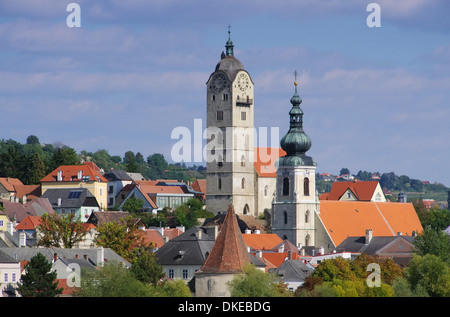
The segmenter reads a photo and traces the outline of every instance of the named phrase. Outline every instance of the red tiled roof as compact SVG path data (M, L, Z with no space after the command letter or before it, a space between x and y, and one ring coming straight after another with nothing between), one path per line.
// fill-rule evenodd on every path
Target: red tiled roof
M335 246L339 245L343 241L349 236L365 236L366 229L372 229L373 236L395 236L399 232L405 235L412 235L412 231L419 233L424 231L412 203L406 203L378 202L354 201L328 201L320 201L320 218Z
M352 182L354 181L344 182L337 182L333 182L330 192L327 196L320 195L328 200L339 200L343 194L347 191L347 189L351 190L354 195L361 201L369 201L371 200L376 189L379 181L360 181Z
M37 228L40 225L41 221L41 217L39 216L28 216L19 223L15 228L18 230L33 230Z
M97 181L98 179L102 182L107 182L109 181L105 178L97 171L89 165L83 164L81 165L64 165L60 166L54 170L49 174L42 179L41 182L53 182L57 181L57 175L58 171L62 171L62 181L67 182L73 181L80 182L83 180L78 178L78 171L83 171L83 176L90 176L90 181Z
M241 233L235 214L234 207L230 204L224 219L222 226L209 255L202 267L197 273L242 273L244 265L251 262L250 255L248 252L247 247Z
M158 248L162 247L164 243L164 239L160 232L156 229L147 229L143 232L145 233L142 235L144 243L147 245L151 243L154 245L152 246Z
M278 158L286 155L286 152L280 148L256 147L254 149L254 167L257 174L261 177L276 177L276 173L277 169L276 170L275 164Z
M20 179L7 177L8 178L0 178L0 182L2 186L3 185L8 192L14 192L16 191L14 187L17 186L21 186L25 185L19 180Z

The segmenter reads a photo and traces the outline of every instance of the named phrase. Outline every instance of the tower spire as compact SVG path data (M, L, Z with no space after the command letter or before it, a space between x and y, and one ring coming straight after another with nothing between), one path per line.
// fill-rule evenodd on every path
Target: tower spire
M233 43L231 39L231 27L229 24L228 29L228 39L225 46L226 48L226 56L234 56L234 52L233 51L234 47Z
M298 94L297 88L298 84L297 79L297 71L294 71L294 79L295 77L294 85L295 89L294 94L290 100L292 107L289 113L290 119L290 124L288 133L282 138L280 144L282 148L287 154L280 159L279 163L285 165L315 165L315 163L311 157L304 155L310 149L312 144L310 139L303 129L303 112L300 106L302 100Z

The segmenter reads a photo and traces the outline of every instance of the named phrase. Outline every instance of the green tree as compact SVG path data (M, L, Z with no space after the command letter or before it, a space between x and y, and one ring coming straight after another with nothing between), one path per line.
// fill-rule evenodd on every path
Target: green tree
M448 264L434 254L427 254L423 256L417 255L413 255L408 267L405 270L405 274L409 284L411 285L411 289L414 291L421 289L425 290L430 297L450 297L450 269Z
M75 165L79 163L78 155L77 154L75 150L67 146L62 146L55 149L49 165L49 171L53 171L54 170L58 167L62 165Z
M177 279L172 281L169 280L157 285L150 285L151 296L156 297L192 297L192 293L186 283L182 280Z
M165 275L164 271L161 265L157 264L155 260L154 253L150 252L145 252L138 256L135 261L134 261L130 270L136 278L140 281L145 284L150 284L156 286L159 282Z
M141 212L144 205L144 201L143 200L138 198L134 195L133 195L125 201L125 202L122 206L122 210L130 212L131 213Z
M254 265L248 264L243 267L244 269L243 274L236 275L228 284L229 289L232 297L277 297L281 296L279 289L276 284L279 283L278 277L271 273L267 273L257 269Z
M26 140L26 144L40 144L39 138L38 137L34 135L29 135L31 136L28 136Z
M38 246L64 248L73 248L75 244L83 240L87 232L81 221L75 219L75 214L70 213L66 215L50 214L45 213L41 218L38 228L39 233L42 235L38 242Z
M58 282L55 280L57 275L56 271L51 271L52 265L45 257L42 253L37 253L25 266L25 274L22 275L21 280L18 284L17 290L22 297L54 297L62 293L63 289L58 287Z
M31 164L31 169L29 173L28 180L27 184L40 184L41 179L46 176L46 172L45 165L39 154L35 151Z
M440 230L437 230L430 227L426 227L421 234L418 235L415 239L414 244L416 248L415 252L419 255L423 256L428 254L432 254L439 257L444 261L450 264L450 236L446 233Z
M89 269L87 270L82 270L80 279L81 287L79 291L76 295L80 297L146 297L151 296L150 290L143 283L136 279L132 272L121 264L115 261L105 263L105 265L96 270Z
M138 254L137 252L132 252L136 248L140 248L151 247L145 244L143 238L143 231L139 229L136 219L129 216L127 218L119 221L114 221L102 224L97 229L97 234L95 240L97 245L106 248L110 248L123 258L132 263L134 262Z

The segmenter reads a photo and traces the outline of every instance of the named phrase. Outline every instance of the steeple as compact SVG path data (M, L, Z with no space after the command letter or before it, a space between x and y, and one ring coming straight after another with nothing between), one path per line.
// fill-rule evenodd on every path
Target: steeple
M303 102L302 101L297 92L297 81L294 82L295 90L293 97L290 100L292 107L289 113L290 119L290 127L288 132L281 140L280 144L282 148L287 154L283 157L279 159L279 165L304 165L315 166L316 164L313 159L305 154L312 146L310 137L303 131L303 112L299 105ZM295 78L297 74L295 71Z
M242 272L245 264L251 262L249 253L238 224L233 205L231 203L229 206L219 233L209 255L201 269L196 274L207 273L212 273L219 274L231 273L233 274Z
M228 34L229 36L225 46L226 47L226 51L225 55L228 56L234 56L234 52L233 51L234 47L233 43L231 39L231 33L230 29L231 27L229 25L228 30Z

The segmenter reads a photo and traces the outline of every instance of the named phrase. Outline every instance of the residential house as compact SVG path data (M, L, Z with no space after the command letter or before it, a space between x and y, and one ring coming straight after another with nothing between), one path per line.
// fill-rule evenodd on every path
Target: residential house
M125 186L133 183L133 179L128 175L128 173L122 170L112 170L102 175L108 180L107 205L108 209L115 207L117 203L116 201L116 197Z
M159 249L161 247L170 240L181 235L185 231L184 227L180 226L181 227L171 228L160 227L152 228L143 228L144 233L143 237L145 245L152 243L155 250Z
M352 201L368 201L385 202L386 200L383 191L380 186L378 181L353 181L349 182L334 182L329 193L322 194L320 197L321 200L329 200Z
M0 297L9 297L16 296L16 290L17 284L20 280L21 272L21 267L20 262L4 252L0 251Z
M273 273L280 277L281 281L287 284L288 289L293 292L299 287L303 285L305 279L313 273L314 269L312 266L304 263L298 259L286 259L279 267L269 270L269 272Z
M92 224L98 227L106 223L112 222L116 222L125 221L126 219L132 215L128 212L118 211L99 211L95 212L95 210L90 216L87 221L88 224ZM137 218L133 218L133 220L138 226L143 227L143 224L141 219Z
M41 189L43 196L48 189L77 189L84 188L88 189L95 198L96 199L101 210L107 209L107 192L108 180L102 176L100 172L90 164L82 164L80 165L66 165L60 166L46 176L41 181Z
M341 243L336 248L336 252L346 252L363 253L376 256L391 258L398 264L402 266L408 265L415 249L414 242L416 235L406 236L399 232L397 236L374 236L372 229L367 229L365 236L349 236Z
M193 189L197 192L202 193L201 195L197 195L198 199L199 197L204 204L206 200L206 179L196 179L191 185Z
M4 211L0 209L0 232L4 232L7 231L8 224L10 221L9 217L7 215Z
M48 188L41 197L43 198L47 198L51 204L52 208L59 214L63 215L68 214L74 214L76 219L82 222L86 222L92 212L97 211L101 209L95 196L86 188Z
M17 202L12 202L8 200L0 200L0 204L3 205L4 211L10 220L16 223L20 222L24 219L29 216L41 216L46 213L51 214L55 213L50 203L47 198L38 197L24 204Z
M204 195L203 193L195 191L192 187L183 182L163 181L135 181L136 185L129 193L125 200L120 205L118 209L123 210L123 206L128 199L134 196L144 201L143 211L151 212L155 214L166 207L173 209L193 198Z
M208 235L206 229L198 226L194 226L187 230L182 234L170 240L159 248L155 253L156 262L162 266L167 276L171 279L181 279L188 281L192 279L194 275L194 273L200 269L209 255L212 247L214 243L214 239Z

